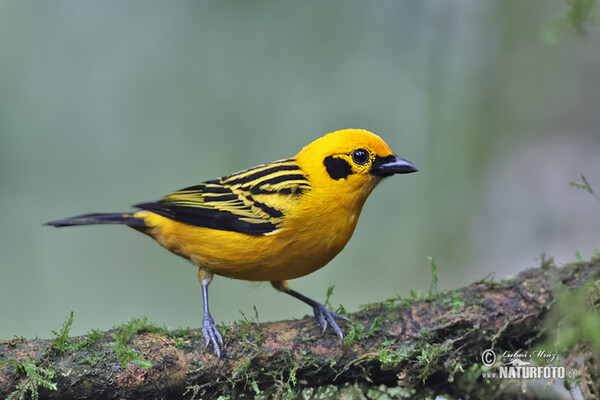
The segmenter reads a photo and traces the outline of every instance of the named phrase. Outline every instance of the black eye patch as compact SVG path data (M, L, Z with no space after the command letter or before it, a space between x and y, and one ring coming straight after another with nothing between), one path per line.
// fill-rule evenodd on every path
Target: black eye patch
M348 175L352 174L352 170L350 164L345 160L341 158L332 156L329 156L324 159L323 163L329 175L332 179L337 180L342 178L346 178Z

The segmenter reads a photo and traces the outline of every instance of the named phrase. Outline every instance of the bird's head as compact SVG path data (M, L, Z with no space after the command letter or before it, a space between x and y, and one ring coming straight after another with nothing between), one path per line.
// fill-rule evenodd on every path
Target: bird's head
M353 196L364 200L383 178L396 174L404 174L418 171L415 165L395 155L380 137L366 130L354 129L347 129L330 133L314 141L305 147L295 156L299 165L308 176L314 188L318 187L329 191L333 194Z

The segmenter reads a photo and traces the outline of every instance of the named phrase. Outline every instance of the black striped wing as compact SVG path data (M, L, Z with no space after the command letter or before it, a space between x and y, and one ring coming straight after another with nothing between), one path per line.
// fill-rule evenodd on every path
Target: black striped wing
M286 212L310 186L306 177L293 159L286 159L244 170L222 178L197 184L168 195L156 202L142 203L134 206L158 214L177 221L196 226L252 234L266 234L279 228Z

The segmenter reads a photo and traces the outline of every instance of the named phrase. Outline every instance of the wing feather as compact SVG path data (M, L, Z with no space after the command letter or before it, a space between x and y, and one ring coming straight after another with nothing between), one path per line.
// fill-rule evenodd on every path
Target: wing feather
M292 159L285 159L238 172L222 178L201 183L185 188L164 197L158 201L137 204L135 207L150 211L174 220L195 226L253 234L267 234L281 227L286 213L294 202L298 201L302 194L310 189L310 184L297 163Z

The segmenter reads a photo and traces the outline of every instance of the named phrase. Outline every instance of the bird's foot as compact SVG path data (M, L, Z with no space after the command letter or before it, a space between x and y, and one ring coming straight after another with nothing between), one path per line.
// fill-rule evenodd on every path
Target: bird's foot
M331 311L323 304L316 302L313 307L315 318L319 321L324 333L329 324L342 342L343 340L343 334L341 330L334 319L337 318L342 319L348 321L350 320L345 316Z
M220 357L220 352L223 346L223 340L221 335L217 328L211 315L209 314L205 314L203 320L203 325L202 329L205 340L205 350L211 343L213 347L214 352L218 360Z

